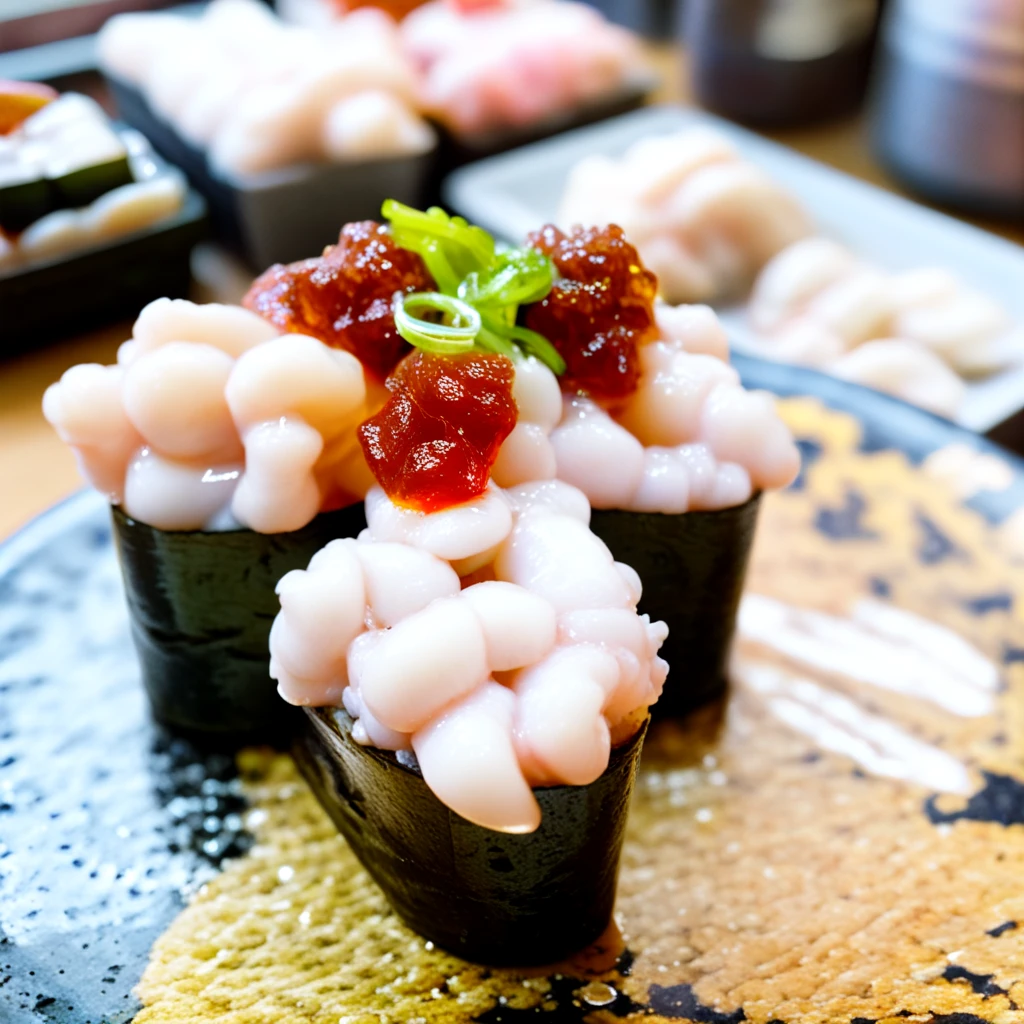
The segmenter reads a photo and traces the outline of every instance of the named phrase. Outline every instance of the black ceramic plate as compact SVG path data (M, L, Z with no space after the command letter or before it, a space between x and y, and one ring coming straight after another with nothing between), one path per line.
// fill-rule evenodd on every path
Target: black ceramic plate
M149 720L129 637L106 506L98 496L83 491L39 518L0 548L0 1019L6 1024L46 1021L91 1024L128 1021L139 1008L133 993L153 943L179 913L188 895L217 873L223 859L242 855L250 848L245 791L232 760L222 755L205 755L155 729ZM957 443L996 456L1009 468L1007 485L972 498L970 506L997 523L1024 503L1023 465L976 436L882 395L812 373L737 357L746 384L788 394L816 394L827 407L853 414L863 427L861 451L903 453L912 466L937 449ZM679 979L678 958L633 1001L613 994L594 1004L707 1021L743 1021L742 995L728 998L721 1012L700 1004L689 983L698 973ZM817 542L841 545L862 536L856 511L827 509L819 514ZM627 858L626 899L633 902L644 878L636 849ZM651 892L649 902L665 903L665 929L677 920L672 887ZM811 466L822 466L829 457L809 435L801 438ZM847 767L820 785L851 786L859 776ZM558 1003L559 982L550 989L555 1004L580 1019L579 1000ZM802 773L819 772L823 755L807 754ZM712 778L709 793L733 793L726 784ZM934 810L932 821L953 821L958 815ZM649 779L645 792L671 779L671 774ZM1017 926L991 921L1001 937ZM961 985L967 999L990 999ZM1008 803L1004 825L1019 812ZM495 1009L484 1020L506 1019ZM977 927L990 927L981 913ZM754 875L763 882L760 861ZM773 827L786 829L784 816ZM794 1013L779 1019L804 1020Z

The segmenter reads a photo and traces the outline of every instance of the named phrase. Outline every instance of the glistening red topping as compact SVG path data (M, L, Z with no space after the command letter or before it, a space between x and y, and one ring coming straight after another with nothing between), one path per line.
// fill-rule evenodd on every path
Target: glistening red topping
M345 224L336 246L328 247L322 256L286 265L276 264L256 279L242 303L284 332L308 334L328 345L350 351L377 379L384 380L410 348L396 330L392 309L393 298L398 291L408 293L433 289L435 284L418 255L395 245L386 226L370 221Z
M637 346L651 337L655 330L653 303L657 289L657 277L644 267L635 248L626 241L622 229L615 225L599 228L574 228L569 236L551 224L527 237L528 244L550 256L561 276L545 299L526 307L525 325L548 338L566 362L566 371L559 381L564 392L585 392L597 399L613 401L625 398L637 388L640 372Z
M440 356L417 350L403 361L387 381L389 397L383 408L359 428L360 441L369 467L389 498L396 504L428 513L475 499L484 492L501 444L516 425L517 411L512 392L515 373L513 363L504 356L475 351L453 356Z

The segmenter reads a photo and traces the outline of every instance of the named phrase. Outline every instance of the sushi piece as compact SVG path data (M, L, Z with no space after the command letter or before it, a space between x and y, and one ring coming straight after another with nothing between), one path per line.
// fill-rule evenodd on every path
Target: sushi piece
M355 428L381 404L380 387L373 372L333 337L334 347L310 335L278 328L246 308L160 299L143 309L112 367L89 364L73 367L44 394L43 413L74 451L87 481L110 499L135 643L155 717L176 729L233 736L271 735L286 723L267 676L267 642L274 611L273 582L289 570L303 565L331 538L356 535L364 524L361 500L371 483Z
M742 297L766 262L786 247L811 233L811 221L796 199L755 166L744 160L727 139L708 128L691 128L671 135L647 137L638 141L619 159L594 154L581 160L570 172L561 201L557 224L566 231L576 225L618 223L635 246L649 269L658 275L661 294L669 303L717 302Z
M35 104L6 136L0 136L0 228L10 239L10 266L57 258L146 228L179 212L186 202L185 179L173 169L157 167L144 140L118 133L96 102L73 92L59 97L45 86L45 98L29 94ZM0 118L4 109L5 93L0 82Z
M122 119L146 135L166 159L183 168L210 205L212 222L219 239L237 249L254 269L297 260L329 244L334 225L376 215L385 196L395 195L409 202L419 202L434 161L437 134L415 107L413 70L399 49L395 23L382 12L367 7L317 29L286 24L258 0L214 0L196 18L159 12L133 13L113 17L99 34L99 57Z
M590 5L562 0L542 0L524 5L506 0L454 3L434 0L411 12L398 26L404 52L417 71L417 98L420 106L442 129L441 160L442 170L565 130L617 115L640 106L657 81L646 66L637 37L607 20Z
M965 380L988 376L1024 362L1024 327L1013 323L1007 311L991 298L970 287L945 269L926 267L891 275L856 259L852 253L827 238L808 238L784 249L765 266L755 285L747 314L761 355L781 361L813 366L840 377L877 388L942 416L956 417L965 395Z
M587 500L572 488L553 482L502 491L492 484L481 498L427 514L397 506L380 490L367 498L368 531L356 541L335 541L316 556L307 569L280 581L281 611L271 634L272 671L286 700L306 707L307 723L297 740L297 759L320 800L401 918L424 937L469 960L495 965L548 963L569 956L597 939L610 923L627 810L650 705L656 699L668 668L657 654L666 627L636 613L637 579L586 526Z
M568 235L550 225L529 238L530 244L551 259L558 277L547 295L522 310L522 324L550 341L566 365L558 379L522 381L536 395L561 389L561 408L548 406L534 414L533 447L524 445L500 482L510 484L552 469L557 478L582 490L595 510L590 524L619 560L631 564L645 584L639 610L669 624L666 658L688 668L670 681L654 713L677 716L725 692L727 660L762 492L789 484L798 472L799 454L768 393L746 392L728 361L728 343L714 313L706 306L670 306L656 300L657 281L618 227L577 229Z
M16 105L23 116L7 130L4 150L0 152L0 224L8 231L20 231L51 211L84 207L105 193L134 180L126 147L97 104L75 93L60 97L47 86L36 87L40 92L5 91L5 83L0 82L0 123L10 123L11 117L4 119L5 110L13 116L12 104ZM27 88L34 83L13 83Z
M551 419L551 395L543 387L564 364L546 339L515 324L517 308L550 292L554 267L545 255L527 248L498 253L490 235L436 209L425 213L388 203L389 237L409 254L422 254L431 290L398 293L391 310L401 349L387 377L385 402L358 428L363 454L376 482L365 499L367 529L356 538L334 541L277 584L281 608L270 633L270 671L284 700L306 709L306 727L297 739L296 758L322 802L402 919L430 940L466 958L490 964L546 963L572 953L598 938L610 921L626 813L649 708L661 692L668 667L658 655L667 627L636 612L641 582L588 528L590 506L582 492L553 478L502 488L494 479L504 449L519 428ZM267 281L261 301L276 302Z

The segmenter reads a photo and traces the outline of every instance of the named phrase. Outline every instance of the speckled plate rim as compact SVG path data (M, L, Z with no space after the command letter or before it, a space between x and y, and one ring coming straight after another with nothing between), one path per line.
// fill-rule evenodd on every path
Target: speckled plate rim
M89 488L83 488L74 492L33 517L0 542L0 578L13 570L22 558L36 549L49 538L59 534L67 527L80 521L84 513L108 503L100 495Z
M902 451L915 465L936 450L949 444L963 444L982 454L995 456L1005 463L1014 476L1010 485L997 491L982 490L963 503L993 523L999 523L1024 504L1024 459L972 430L881 392L810 369L733 353L731 360L746 387L770 391L780 397L807 396L819 399L829 407L856 416L864 431L861 448L868 451L888 449Z

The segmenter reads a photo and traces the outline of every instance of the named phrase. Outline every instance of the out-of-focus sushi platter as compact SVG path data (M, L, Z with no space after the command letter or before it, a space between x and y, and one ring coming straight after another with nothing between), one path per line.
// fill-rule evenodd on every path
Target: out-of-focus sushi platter
M1024 257L1019 246L838 172L729 122L698 111L666 106L642 110L455 171L446 184L446 200L456 209L508 240L519 239L538 222L558 222L573 170L585 159L620 156L636 143L691 131L711 133L727 141L743 158L798 200L821 235L843 244L860 259L892 272L938 267L949 271L1005 309L1017 336L1024 321ZM985 433L992 431L1013 445L1012 428L999 430L1024 404L1024 366L1015 354L1008 366L985 377L970 379L954 418L965 427ZM736 349L771 356L773 351L752 327L746 303L712 294L708 297L715 305ZM752 224L751 230L773 231L772 225ZM575 216L571 207L562 218ZM614 213L613 197L606 189Z
M191 249L205 232L205 203L186 183L182 174L155 155L144 136L112 123L94 101L78 93L59 94L45 86L6 83L0 104L7 119L0 141L0 301L5 306L0 328L0 345L6 355L64 332L102 323L130 311L158 293L184 294L189 287L188 260ZM62 301L55 307L48 299L59 291Z

